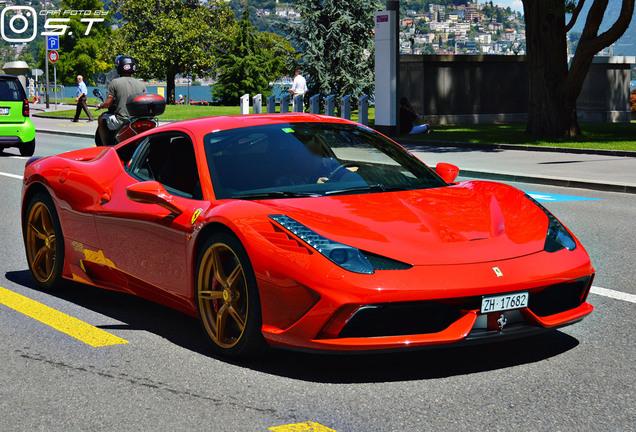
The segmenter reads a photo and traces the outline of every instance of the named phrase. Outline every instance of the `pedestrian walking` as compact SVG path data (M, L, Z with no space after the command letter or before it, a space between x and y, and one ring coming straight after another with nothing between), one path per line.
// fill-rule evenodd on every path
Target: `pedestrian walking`
M295 77L292 86L289 90L293 98L299 95L303 95L303 98L307 90L307 86L305 78L301 74L301 70L295 70Z
M87 114L88 118L88 122L92 122L93 118L89 109L87 105L87 99L86 95L87 93L87 89L86 85L83 81L83 77L79 74L77 77L77 87L76 96L77 96L75 100L77 104L75 116L72 122L78 122L78 120L82 109Z

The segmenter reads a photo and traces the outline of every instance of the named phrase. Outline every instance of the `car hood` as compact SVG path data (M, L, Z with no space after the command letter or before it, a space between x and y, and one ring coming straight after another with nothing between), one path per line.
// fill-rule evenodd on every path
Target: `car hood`
M453 186L426 190L348 195L328 197L270 200L261 202L269 207L270 214L284 214L327 238L373 253L414 265L435 265L485 262L508 259L543 251L548 225L548 219L544 212L524 196L523 192L506 185L489 182L464 182Z

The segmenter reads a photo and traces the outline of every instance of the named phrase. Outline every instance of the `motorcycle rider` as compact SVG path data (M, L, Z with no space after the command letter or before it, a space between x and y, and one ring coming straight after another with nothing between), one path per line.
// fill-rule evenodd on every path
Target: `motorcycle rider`
M130 117L126 105L127 98L133 94L146 93L146 86L140 81L131 76L136 70L136 62L132 57L125 55L118 55L115 60L115 66L120 77L112 80L108 88L108 94L106 100L97 106L98 109L105 108L109 108L108 112L102 113L98 119L98 130L101 141L104 146L110 144L109 135L109 129L113 133L123 126Z

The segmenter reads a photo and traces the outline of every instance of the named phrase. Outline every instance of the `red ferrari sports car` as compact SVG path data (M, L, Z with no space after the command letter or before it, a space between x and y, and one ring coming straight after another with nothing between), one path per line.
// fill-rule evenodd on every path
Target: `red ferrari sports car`
M434 171L390 139L356 123L332 117L305 114L214 117L178 122L153 129L113 147L94 147L45 158L31 158L25 168L22 211L24 240L29 267L38 288L54 288L66 279L141 296L198 317L216 352L235 358L253 356L269 345L311 350L360 351L396 349L523 336L577 322L594 309L586 300L595 273L587 253L577 239L548 211L524 192L507 185L482 181L454 182L459 169L449 164L439 164Z

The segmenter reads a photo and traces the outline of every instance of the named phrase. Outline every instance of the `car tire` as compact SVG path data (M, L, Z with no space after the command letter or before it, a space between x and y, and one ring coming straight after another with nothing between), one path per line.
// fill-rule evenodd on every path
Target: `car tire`
M197 264L196 299L201 324L216 353L229 358L243 360L254 357L263 352L267 345L261 332L262 320L259 294L253 269L245 249L237 238L227 232L218 232L208 238L198 256Z
M21 144L19 148L20 154L22 156L31 156L34 154L35 148L35 139L28 142L24 143Z
M31 198L27 207L23 224L23 228L25 247L29 269L38 288L49 290L58 288L61 284L65 253L64 242L61 227L55 206L51 197L47 193L39 192Z

